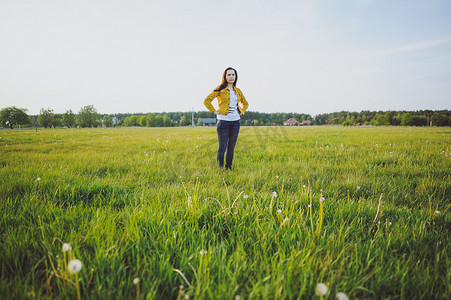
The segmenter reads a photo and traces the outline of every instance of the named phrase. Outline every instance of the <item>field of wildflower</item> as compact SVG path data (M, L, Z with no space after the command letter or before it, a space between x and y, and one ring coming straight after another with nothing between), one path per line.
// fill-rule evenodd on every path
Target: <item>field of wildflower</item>
M241 127L232 171L222 171L215 166L217 139L215 128L161 128L0 130L0 266L0 299L64 298L79 299L410 299L451 299L451 128L366 127Z

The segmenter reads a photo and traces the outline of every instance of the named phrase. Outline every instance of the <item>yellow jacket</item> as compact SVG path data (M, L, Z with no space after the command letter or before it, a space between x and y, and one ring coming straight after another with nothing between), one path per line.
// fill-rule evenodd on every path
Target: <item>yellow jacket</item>
M218 113L223 115L227 115L228 113L230 102L230 90L226 87L220 91L213 91L204 99L204 104L210 112L214 113L216 110L211 103L213 99L218 98L218 102L219 108L217 111ZM238 98L238 103L242 103L242 107L238 106L238 113L244 114L248 107L248 103L240 89L234 86L234 91Z

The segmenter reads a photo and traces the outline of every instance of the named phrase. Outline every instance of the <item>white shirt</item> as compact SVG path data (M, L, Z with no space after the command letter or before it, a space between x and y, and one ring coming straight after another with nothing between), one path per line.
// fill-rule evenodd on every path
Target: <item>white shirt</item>
M217 117L218 120L231 121L235 121L240 120L240 116L237 109L238 107L238 98L233 89L230 92L230 99L229 110L227 115L224 115L218 114Z

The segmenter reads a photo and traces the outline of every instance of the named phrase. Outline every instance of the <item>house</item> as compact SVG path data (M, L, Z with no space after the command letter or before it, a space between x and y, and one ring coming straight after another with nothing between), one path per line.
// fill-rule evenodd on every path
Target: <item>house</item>
M202 122L203 122L203 126L215 126L216 124L216 118L201 118Z
M293 118L290 118L282 124L284 124L284 126L288 126L299 125L300 123L300 122Z

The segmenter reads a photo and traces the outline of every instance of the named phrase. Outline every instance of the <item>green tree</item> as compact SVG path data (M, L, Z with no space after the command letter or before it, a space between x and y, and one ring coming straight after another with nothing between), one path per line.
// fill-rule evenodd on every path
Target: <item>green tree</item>
M134 115L129 115L131 116L126 117L124 121L124 126L138 126L138 116Z
M183 115L180 119L180 126L186 126L191 125L191 121L189 117L188 119L188 117L184 115L184 117Z
M97 127L100 123L100 116L97 112L93 105L89 105L81 108L81 109L77 116L77 123L82 127Z
M413 119L411 114L409 113L404 113L402 116L401 120L401 124L402 126L406 126L413 125Z
M18 108L14 106L10 107L3 108L0 112L0 122L2 125L10 127L12 130L14 125L20 125L29 124L30 122L29 116L28 116L26 112L28 110L24 109Z
M146 127L147 125L147 117L144 115L142 115L138 117L138 124L143 127Z
M73 110L68 110L63 114L62 119L62 125L67 127L70 128L74 126L76 119L75 114L71 111Z
M203 123L202 118L198 118L197 122L197 126L203 126Z
M171 119L166 114L162 116L163 124L164 127L170 127L171 125Z
M388 119L386 115L378 114L376 118L376 125L381 126L385 125L389 125L390 124Z
M431 117L431 119L432 125L437 126L447 126L448 124L448 118L446 115L435 112Z
M40 113L37 119L38 122L40 126L42 126L46 128L51 126L55 124L54 123L55 116L53 112L53 109L50 108L46 109L41 108Z
M152 113L148 113L146 116L147 120L146 125L148 127L154 127L155 125L155 115Z
M102 122L105 127L112 127L113 125L113 121L111 117L112 116L107 115L106 114L103 118Z

